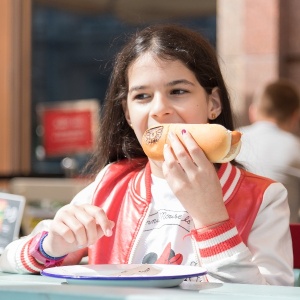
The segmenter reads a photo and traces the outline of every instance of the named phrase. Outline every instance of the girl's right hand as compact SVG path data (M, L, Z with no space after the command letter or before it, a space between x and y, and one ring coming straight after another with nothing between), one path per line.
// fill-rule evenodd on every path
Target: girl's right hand
M47 237L43 240L43 249L49 256L56 257L62 256L93 244L104 235L108 237L112 235L112 230L114 226L114 222L108 219L103 209L90 204L76 205L71 205L69 204L59 209L51 223Z

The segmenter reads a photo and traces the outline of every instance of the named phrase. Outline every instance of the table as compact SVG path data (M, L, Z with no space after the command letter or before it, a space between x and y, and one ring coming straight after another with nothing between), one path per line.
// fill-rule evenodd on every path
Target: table
M195 299L200 300L204 299L213 300L254 300L300 300L300 287L267 286L243 284L217 283L183 283L180 287L170 288L113 287L103 286L95 286L75 285L67 284L61 279L51 278L38 275L20 275L16 274L0 273L0 299L21 300L29 299L32 300L42 299L49 300L80 300L104 299L117 300L154 300L152 299L163 300L169 299L176 300L191 300Z

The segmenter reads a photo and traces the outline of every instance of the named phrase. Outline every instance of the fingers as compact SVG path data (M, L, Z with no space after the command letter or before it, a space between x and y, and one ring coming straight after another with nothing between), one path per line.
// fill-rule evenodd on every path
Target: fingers
M181 138L183 142L183 144L180 140L174 133L170 133L168 137L171 143L171 146L174 153L173 156L173 161L175 157L177 161L184 170L187 169L192 168L196 166L200 166L204 163L207 163L208 161L203 151L188 132L184 131L183 130ZM170 154L170 151L166 145L164 152L166 162L167 160L170 164L172 162L172 158Z
M182 134L182 138L192 160L193 164L197 165L198 167L204 164L208 163L211 165L210 161L209 161L199 145L196 142L189 132L185 131L183 131Z
M114 222L108 219L106 214L103 210L102 208L96 207L92 205L89 205L84 207L87 213L95 219L97 225L98 224L102 230L103 234L107 236L111 236L112 234L112 230L114 226Z
M82 205L78 206L72 205L67 205L58 212L53 222L52 221L51 231L56 234L60 235L68 243L76 243L79 248L87 246L93 244L103 235L110 236L112 235L112 229L114 226L114 222L109 220L108 219L105 213L101 208L91 205Z
M170 142L170 146L166 144L164 148L164 158L165 160L164 165L170 170L172 170L173 175L177 174L178 175L182 173L185 169L193 167L193 162L190 155L188 151L183 144L179 139L174 133L169 133L168 137Z

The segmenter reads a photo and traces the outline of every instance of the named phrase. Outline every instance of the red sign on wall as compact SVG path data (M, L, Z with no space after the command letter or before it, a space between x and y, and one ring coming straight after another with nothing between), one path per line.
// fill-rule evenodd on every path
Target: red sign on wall
M44 130L44 146L46 156L51 156L66 155L74 153L87 152L92 152L94 144L93 129L93 118L91 110L79 110L48 109L44 111L42 119Z

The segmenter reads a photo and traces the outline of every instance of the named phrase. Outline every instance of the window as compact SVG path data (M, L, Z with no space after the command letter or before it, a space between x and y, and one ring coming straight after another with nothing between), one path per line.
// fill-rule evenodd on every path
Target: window
M188 0L182 6L182 1L173 0L155 1L147 1L131 0L127 1L69 0L32 0L32 78L31 87L32 129L31 166L33 174L56 175L62 175L64 171L61 163L65 156L57 156L53 157L41 156L39 151L41 143L37 110L38 105L45 102L49 103L71 101L83 99L97 99L100 106L103 101L111 69L111 63L114 56L121 46L124 35L134 32L138 28L153 23L164 22L179 23L200 31L209 39L212 44L216 45L216 1L206 0L208 1ZM70 153L70 157L76 161L79 169L83 166L89 157L89 154L78 155Z

